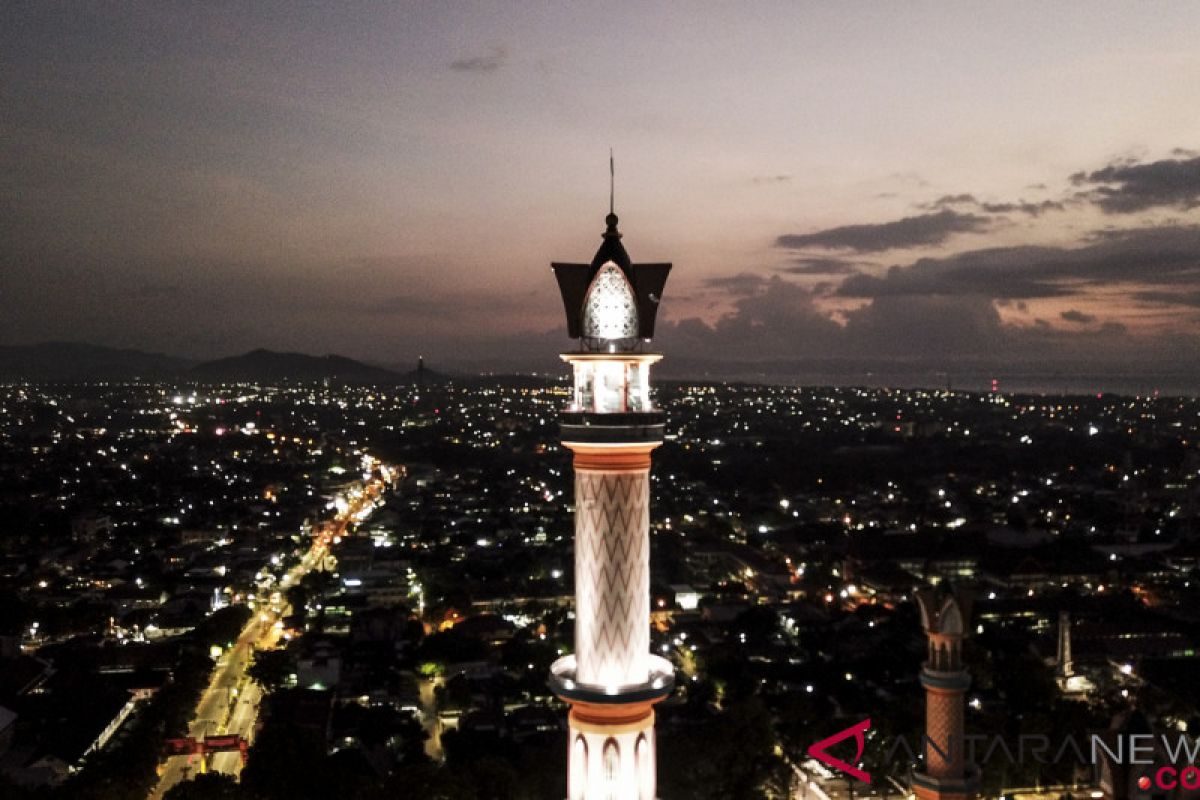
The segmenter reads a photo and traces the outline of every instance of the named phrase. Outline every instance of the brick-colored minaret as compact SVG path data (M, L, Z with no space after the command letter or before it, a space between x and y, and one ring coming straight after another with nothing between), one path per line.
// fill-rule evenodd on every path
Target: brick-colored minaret
M650 653L649 526L651 452L662 443L664 419L649 397L649 368L662 357L641 349L651 339L657 307L670 264L632 265L621 244L615 215L610 213L602 246L591 264L553 264L567 313L569 334L579 340L579 349L562 355L574 370L573 398L561 416L562 441L572 451L575 476L575 652L553 663L550 686L570 706L569 727L568 800L654 800L657 792L653 705L666 697L673 688L674 670L669 661Z
M927 590L916 595L928 641L928 656L921 672L921 682L926 692L926 739L924 745L924 769L912 776L913 792L923 800L966 800L975 796L978 786L978 770L965 758L964 695L970 684L970 677L962 662L962 644L970 611L970 601L956 592Z

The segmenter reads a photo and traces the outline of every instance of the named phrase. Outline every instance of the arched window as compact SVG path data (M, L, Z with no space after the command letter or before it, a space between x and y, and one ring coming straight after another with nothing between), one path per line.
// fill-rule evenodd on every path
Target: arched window
M570 761L569 794L570 800L584 800L587 784L587 776L589 767L588 760L588 749L586 741L583 735L576 735L573 746L573 750Z
M606 742L603 749L602 764L606 800L627 800L622 795L620 781L620 761L619 748L616 740L610 737Z
M638 319L635 296L631 287L623 272L613 262L607 262L597 273L585 297L582 332L585 339L610 341L636 338L638 333Z
M961 635L963 632L963 618L959 606L949 598L941 610L939 617L939 626L940 632L950 635Z
M654 761L647 735L643 733L638 738L635 748L635 762L638 784L639 800L655 800L655 786Z

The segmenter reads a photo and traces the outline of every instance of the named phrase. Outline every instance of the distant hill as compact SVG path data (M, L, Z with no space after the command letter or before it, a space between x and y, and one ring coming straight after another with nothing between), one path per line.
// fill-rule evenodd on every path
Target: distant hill
M0 379L42 382L109 381L127 381L137 379L157 379L174 377L189 368L193 362L180 358L163 354L69 342L50 342L32 345L0 346Z
M342 383L397 383L412 382L410 376L337 355L313 356L299 353L277 352L264 349L257 349L245 354L201 363L191 368L186 374L186 378L202 382L313 381L330 380Z
M332 381L347 383L412 384L418 381L418 370L393 370L337 355L313 356L305 354L257 349L241 355L203 362L157 353L69 342L48 342L31 345L0 346L0 381L21 381L63 383L96 381L119 382L138 380L175 380L205 382L308 381ZM450 379L443 374L426 368L421 379L427 384L444 384Z

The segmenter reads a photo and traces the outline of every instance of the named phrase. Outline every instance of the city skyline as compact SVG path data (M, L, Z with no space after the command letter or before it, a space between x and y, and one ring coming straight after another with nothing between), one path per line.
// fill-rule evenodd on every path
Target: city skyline
M616 150L616 203L629 244L648 260L670 257L686 269L662 308L657 342L684 361L719 363L822 358L897 361L919 373L977 366L1165 370L1191 377L1200 339L1200 141L1200 59L1190 42L1196 8L1169 4L1150 16L1124 6L870 8L764 5L750 11L717 5L647 8L616 4L582 10L396 7L334 12L269 5L239 10L177 6L90 10L54 4L3 10L5 147L0 166L8 191L0 287L9 303L0 345L68 339L210 359L258 347L347 355L379 363L412 363L419 353L448 365L545 369L544 354L564 346L545 257L563 258L604 229L609 146Z

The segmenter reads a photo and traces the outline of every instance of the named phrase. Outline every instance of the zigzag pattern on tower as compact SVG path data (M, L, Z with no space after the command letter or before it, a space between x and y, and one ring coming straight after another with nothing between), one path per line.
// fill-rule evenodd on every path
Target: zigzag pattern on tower
M646 571L647 556L644 532L648 524L648 484L646 473L609 473L578 471L576 480L577 514L576 536L577 624L584 626L577 642L580 680L604 685L638 683L646 679L646 655L649 650L649 577Z

